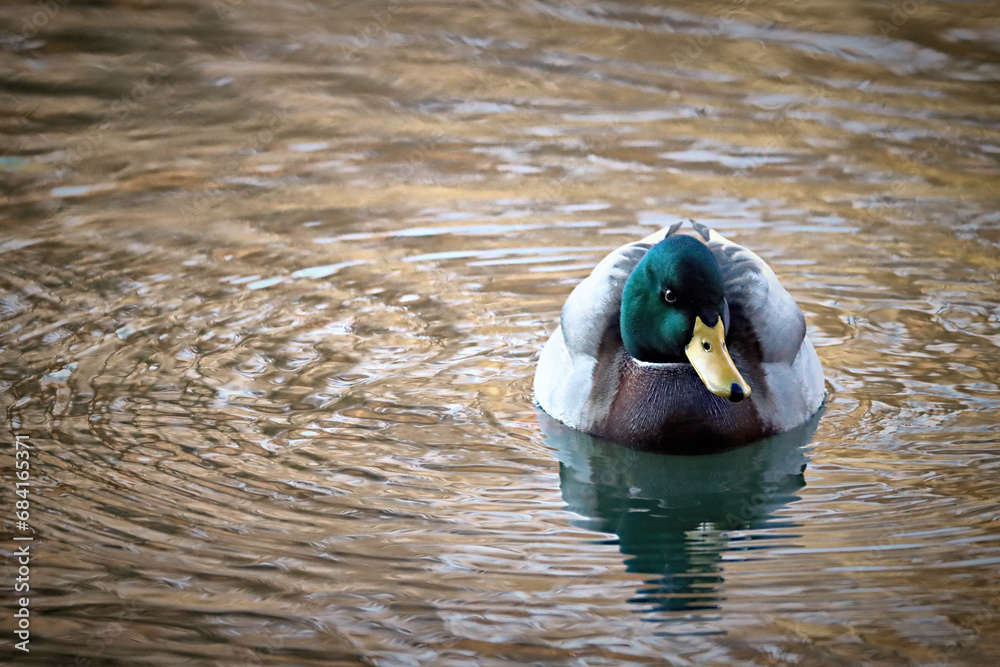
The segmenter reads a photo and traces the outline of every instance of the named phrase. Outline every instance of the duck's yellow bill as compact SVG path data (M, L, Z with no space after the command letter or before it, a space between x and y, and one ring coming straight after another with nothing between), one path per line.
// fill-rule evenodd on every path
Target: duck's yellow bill
M713 393L736 403L751 394L751 390L735 366L726 348L724 327L721 316L715 327L710 328L704 324L700 317L696 317L692 338L685 348L686 355L704 384Z

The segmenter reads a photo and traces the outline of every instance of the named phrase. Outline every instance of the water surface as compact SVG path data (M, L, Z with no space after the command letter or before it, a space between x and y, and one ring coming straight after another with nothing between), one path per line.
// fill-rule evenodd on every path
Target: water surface
M32 441L32 652L16 660L40 664L591 665L656 664L995 664L1000 657L1000 296L1000 19L992 2L621 2L559 1L310 3L223 0L210 4L157 1L6 4L1 10L0 112L3 196L0 224L0 379L7 441L26 433ZM765 257L803 308L831 390L823 419L785 437L711 458L655 457L568 434L535 413L530 391L535 359L569 292L610 249L682 218L696 218ZM10 488L14 457L7 447L0 465Z

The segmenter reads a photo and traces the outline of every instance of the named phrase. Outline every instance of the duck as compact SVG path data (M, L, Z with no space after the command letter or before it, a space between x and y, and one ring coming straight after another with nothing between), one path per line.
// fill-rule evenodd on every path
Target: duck
M562 309L559 325L540 351L533 387L537 407L550 417L577 431L634 448L673 454L716 453L795 429L821 410L826 394L822 365L807 335L804 314L761 257L697 221L680 221L610 252L571 292Z

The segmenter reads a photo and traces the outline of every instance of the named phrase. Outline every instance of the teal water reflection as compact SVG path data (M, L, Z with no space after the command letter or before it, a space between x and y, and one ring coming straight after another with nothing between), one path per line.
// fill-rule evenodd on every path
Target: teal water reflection
M762 527L795 529L796 523L778 516L778 511L799 498L798 493L805 485L804 474L808 460L805 449L817 427L821 412L797 429L734 450L702 456L671 456L636 450L598 439L566 427L538 410L540 423L559 461L561 493L570 510L584 517L573 524L592 531L615 534L628 571L653 575L631 601L648 609L669 611L714 609L718 606L724 581L722 563L725 552L754 550L754 543L775 535L732 535L732 531L753 531Z

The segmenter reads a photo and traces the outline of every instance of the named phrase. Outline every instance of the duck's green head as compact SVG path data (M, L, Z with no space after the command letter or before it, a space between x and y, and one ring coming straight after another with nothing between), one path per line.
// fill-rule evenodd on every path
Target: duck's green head
M750 389L733 363L725 344L726 329L729 325L729 312L722 275L714 256L706 245L687 235L674 235L667 238L651 248L633 270L624 287L620 319L621 334L627 352L637 360L653 363L691 363L709 391L735 402L750 394Z

